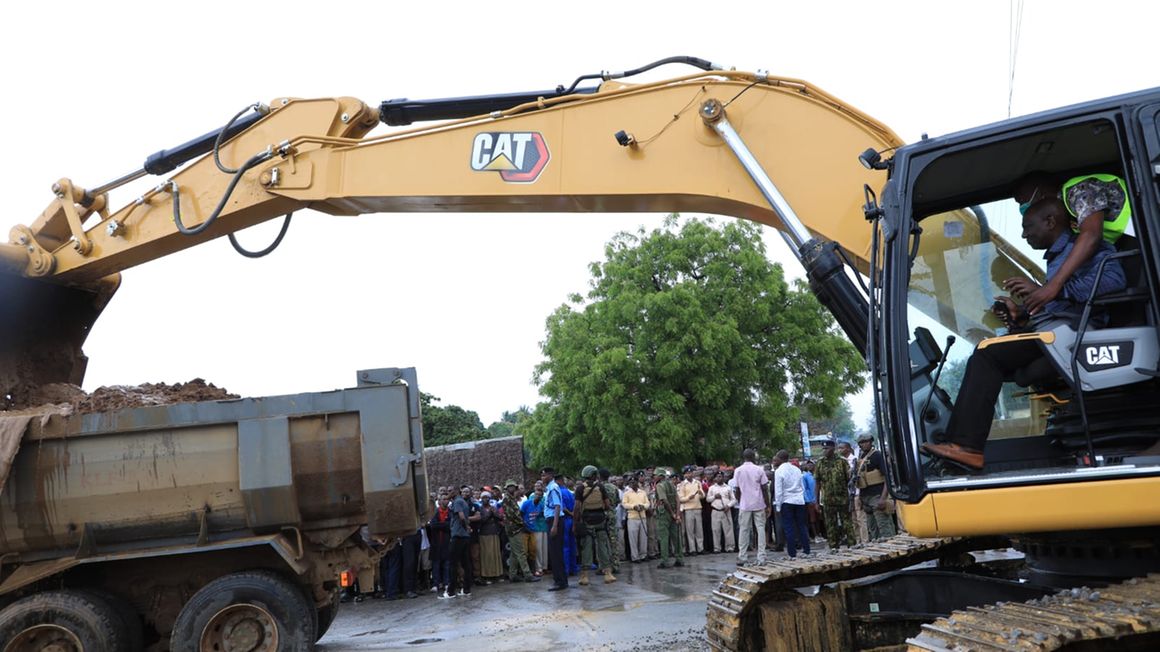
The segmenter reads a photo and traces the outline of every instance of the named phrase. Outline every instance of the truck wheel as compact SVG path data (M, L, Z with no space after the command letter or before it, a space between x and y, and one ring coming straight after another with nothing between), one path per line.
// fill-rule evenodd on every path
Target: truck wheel
M224 576L211 582L195 593L178 614L170 639L171 652L198 652L202 650L245 650L255 652L296 652L314 649L314 608L295 585L272 572L248 571Z
M330 627L336 617L340 604L341 590L337 589L332 592L332 597L330 602L327 606L317 610L317 630L315 642L321 640Z
M78 592L90 594L102 600L110 606L118 616L124 627L125 637L125 646L128 651L144 650L144 632L143 619L129 601L103 589L85 588Z
M18 600L0 612L0 641L3 645L3 652L39 652L51 650L66 652L129 652L124 626L114 608L95 595L87 592L63 590L36 594Z

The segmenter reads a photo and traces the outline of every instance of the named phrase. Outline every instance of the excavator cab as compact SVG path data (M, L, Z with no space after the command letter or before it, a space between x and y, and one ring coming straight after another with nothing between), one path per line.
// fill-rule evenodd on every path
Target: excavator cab
M873 308L876 391L896 495L906 503L900 509L908 530L919 535L965 535L999 531L1028 532L1094 528L1110 523L1137 524L1156 522L1157 514L1133 504L1122 516L1103 492L1124 488L1121 482L1138 483L1143 492L1160 477L1160 422L1153 407L1160 398L1160 351L1157 308L1156 161L1160 161L1160 135L1157 131L1160 91L1153 90L1057 110L916 143L896 152L882 199L882 299ZM1107 173L1126 180L1133 219L1111 257L1123 267L1128 286L1119 292L1088 297L1074 317L1034 320L1028 333L1011 335L991 309L1007 277L1024 276L1041 283L1045 280L1044 257L1021 239L1021 217L1013 197L1017 181L1034 170L1063 180L1080 174ZM1002 347L1013 339L1035 342L1042 356L1016 372L1000 392L984 452L986 464L980 472L923 455L922 443L941 441L962 386L965 364L975 348ZM1107 314L1107 323L1097 329L1093 314Z

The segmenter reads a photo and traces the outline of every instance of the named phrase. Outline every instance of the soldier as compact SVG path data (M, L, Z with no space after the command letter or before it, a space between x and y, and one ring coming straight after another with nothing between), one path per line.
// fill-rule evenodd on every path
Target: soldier
M606 515L606 530L609 542L610 562L613 574L620 572L620 552L624 549L620 537L620 522L617 509L620 502L620 493L616 485L610 481L611 475L607 468L600 468L598 472L604 489L605 495L609 502L609 506Z
M610 523L607 517L609 502L603 483L599 480L597 468L588 464L581 472L582 482L576 485L576 503L574 521L574 530L580 546L581 563L579 584L584 586L589 584L588 573L594 561L604 576L604 583L615 582L610 557L608 530Z
M848 490L850 479L849 464L835 453L835 443L831 438L822 442L823 457L815 463L815 471L819 495L818 503L822 506L827 540L831 550L837 550L845 539L846 546L853 546L856 542L850 511L850 499Z
M683 566L682 537L680 531L681 516L680 518L677 490L670 480L666 469L658 468L653 472L658 480L656 487L657 523L657 529L661 562L659 568L669 568L673 566ZM670 554L676 559L672 564L668 562Z
M509 547L508 573L510 582L531 582L540 581L540 577L534 577L528 562L527 549L525 544L527 531L525 525L518 498L519 486L517 482L509 479L505 484L506 491L502 503L502 507L504 515L504 526L508 541Z
M887 511L889 504L886 481L884 455L873 448L873 436L867 433L858 437L858 445L862 452L859 456L856 474L856 484L860 492L862 508L865 512L871 541L889 538L895 535L893 514Z

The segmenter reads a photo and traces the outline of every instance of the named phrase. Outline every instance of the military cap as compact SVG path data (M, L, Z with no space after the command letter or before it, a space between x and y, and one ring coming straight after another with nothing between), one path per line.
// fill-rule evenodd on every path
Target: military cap
M581 477L588 478L594 477L598 474L598 469L592 465L587 465L582 469L581 473Z
M858 443L865 442L873 442L874 438L870 433L862 433L857 439Z
M514 486L518 487L519 485L520 484L513 479L508 479L504 484L505 488L509 487Z

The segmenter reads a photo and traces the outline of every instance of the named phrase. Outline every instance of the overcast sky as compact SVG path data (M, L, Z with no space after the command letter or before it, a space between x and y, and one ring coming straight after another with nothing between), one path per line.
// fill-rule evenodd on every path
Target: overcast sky
M355 96L371 104L394 97L427 98L553 88L585 73L627 69L673 54L694 55L737 68L806 79L884 122L909 142L1007 117L1011 5L1006 1L813 3L595 2L415 3L202 2L195 3L9 3L0 26L0 56L5 63L3 180L9 199L0 227L31 223L51 200L50 185L62 176L90 188L139 167L147 155L217 127L248 103L282 97ZM375 215L340 218L300 212L280 250L261 261L242 259L223 239L126 271L121 289L96 325L85 348L91 360L85 387L203 378L244 395L272 395L352 386L357 368L415 365L422 389L480 414L486 426L503 412L540 400L531 380L547 315L571 293L587 291L588 263L601 259L603 246L617 231L660 225L662 215ZM1160 9L1152 2L1030 2L1024 5L1012 104L1014 115L1157 85L1154 33ZM278 225L266 224L241 235L250 248L265 247ZM771 252L795 276L802 272L770 231ZM850 398L859 426L871 411L866 393ZM138 189L112 194L114 207L132 201ZM691 69L666 68L660 76L684 74Z

